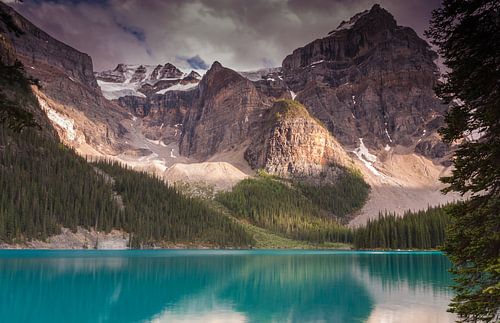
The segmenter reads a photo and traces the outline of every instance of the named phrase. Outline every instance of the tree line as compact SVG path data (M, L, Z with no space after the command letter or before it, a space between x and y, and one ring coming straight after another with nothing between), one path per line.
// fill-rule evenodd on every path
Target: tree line
M414 212L407 211L403 216L398 216L394 214L390 213L379 214L378 219L368 221L366 225L353 230L353 243L356 248L363 249L370 249L374 248L387 249L435 249L444 244L447 226L450 220L446 207L439 206L437 207L430 207L426 210Z
M366 192L359 194L352 194L357 191L349 189L344 190L333 185L323 191L317 196L311 198L311 192L319 192L322 186L315 187L287 181L261 173L259 177L244 180L239 183L229 192L222 192L217 195L216 199L230 210L234 216L241 218L253 224L281 234L292 239L304 240L318 243L329 242L351 243L357 249L435 249L443 244L446 236L446 228L449 222L447 207L439 206L416 212L407 211L402 217L390 213L380 214L377 219L371 220L364 226L352 229L339 223L343 218L336 217L331 212L336 206L335 201L347 200L338 209L347 211L340 213L344 216L357 209L357 205L363 205L367 196ZM359 187L364 182L353 175L352 179L344 177L337 185L348 185L354 182L353 187Z

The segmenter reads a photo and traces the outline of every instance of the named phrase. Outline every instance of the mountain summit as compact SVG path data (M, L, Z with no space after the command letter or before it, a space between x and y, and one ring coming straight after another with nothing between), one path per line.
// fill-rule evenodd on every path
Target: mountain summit
M341 143L350 146L359 145L361 137L370 146L376 149L392 149L399 144L431 158L443 158L448 150L435 135L438 128L442 125L443 115L447 108L435 97L433 89L437 83L438 71L434 61L438 56L411 28L398 26L391 14L376 4L369 10L359 13L330 33L327 37L316 40L296 50L285 58L283 62L284 80L300 101L308 107L314 116L321 120Z
M382 8L381 8L379 4L375 4L370 10L366 10L362 12L358 13L352 17L347 21L342 21L340 25L334 30L329 33L329 35L337 32L341 30L358 29L362 28L379 29L391 29L397 26L393 16L389 12Z

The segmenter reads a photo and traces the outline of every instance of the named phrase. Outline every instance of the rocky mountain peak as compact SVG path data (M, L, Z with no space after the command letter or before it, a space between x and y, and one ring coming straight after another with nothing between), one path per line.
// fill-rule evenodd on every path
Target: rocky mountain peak
M0 31L5 37L9 39L16 52L17 58L25 64L26 68L32 69L36 68L35 63L51 65L60 69L67 71L72 78L91 88L98 91L98 87L93 72L92 60L90 56L75 49L53 38L20 15L13 9L6 4L0 1L0 15L3 19L0 20Z
M5 64L12 64L13 59L22 63L28 76L40 80L41 88L33 87L32 90L41 109L59 135L62 142L76 148L89 145L99 148L100 152L114 154L118 152L124 145L120 140L125 131L118 122L124 118L123 110L103 97L93 73L93 67L91 57L53 38L30 22L4 3L0 1L0 60Z
M222 64L219 62L218 61L214 61L212 65L209 70L209 72L212 71L212 72L220 69L223 68Z
M232 84L240 82L250 82L245 78L237 72L231 69L225 67L217 61L215 61L207 72L203 77L200 83L200 92L202 96L209 96L214 93L218 93L221 89Z
M192 70L185 78L184 76L184 80L192 81L196 81L196 82L200 80L201 79L201 75L195 71Z
M178 78L183 76L183 72L178 69L177 67L170 63L166 63L159 71L157 77L156 76L157 79L168 78Z
M352 17L347 21L343 21L337 28L328 34L331 35L343 30L367 28L378 31L386 29L392 29L397 27L396 21L392 15L378 4L375 4L370 10L366 10L358 13Z
M113 71L120 73L125 73L126 71L126 65L122 63L119 63Z
M188 112L184 122L184 131L182 135L180 146L180 153L186 156L193 156L202 160L210 157L217 153L227 150L238 148L245 144L260 126L262 114L268 107L268 98L260 93L252 82L233 70L222 66L219 62L214 62L209 70L203 77L198 86L198 99L194 105Z
M142 64L140 65L118 64L114 70L108 70L96 73L96 78L101 89L106 98L112 100L130 96L144 98L159 94L164 94L168 91L175 91L179 90L183 91L191 89L196 86L201 77L198 73L192 72L189 74L185 73L169 62L163 65L159 64L155 66Z
M438 143L434 137L443 120L443 114L447 108L435 96L433 88L437 81L437 68L434 61L438 56L424 40L419 37L411 28L399 26L389 12L375 4L371 9L357 14L348 21L343 23L326 37L312 42L295 50L283 60L283 78L289 88L297 95L297 99L305 105L313 115L323 122L331 132L342 144L353 147L360 145L360 138L364 138L366 145L372 149L389 151L398 144L433 158L442 157L446 149L433 147Z

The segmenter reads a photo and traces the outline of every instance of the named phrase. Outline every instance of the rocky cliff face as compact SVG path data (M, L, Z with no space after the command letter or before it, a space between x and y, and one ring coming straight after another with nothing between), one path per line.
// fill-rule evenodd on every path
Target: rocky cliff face
M183 124L188 111L196 102L199 92L195 89L190 91L169 91L163 94L154 95L147 98L143 98L135 96L126 96L118 99L119 105L128 109L134 116L142 119L141 129L147 138L154 140L160 140L167 144L173 144L178 145L183 131Z
M14 65L16 59L15 54L15 50L12 44L9 39L8 39L2 34L0 34L0 63L8 66L13 65Z
M189 109L185 119L180 145L180 153L186 156L204 160L219 152L237 148L249 140L261 123L263 113L271 106L270 100L259 92L253 83L236 72L224 67L216 61L198 85L198 97L193 106Z
M76 147L87 144L105 153L114 154L121 150L124 145L120 140L125 131L119 122L125 117L121 108L105 99L102 95L93 74L92 62L90 57L56 40L32 24L9 7L0 2L0 33L4 39L8 39L15 51L15 58L23 63L27 73L32 77L41 80L41 91L35 92L39 99L40 103L58 131L62 134L62 139L69 145Z
M89 55L82 53L67 45L56 40L46 33L18 14L13 9L0 2L0 9L2 12L2 24L5 34L12 42L18 56L22 58L26 65L31 66L30 63L41 63L65 71L69 76L87 86L94 89L98 89L96 81L93 75L93 70L92 61ZM8 20L12 26L9 28Z
M298 102L290 100L278 100L265 114L261 130L255 137L252 143L245 152L245 158L253 168L262 168L272 174L287 178L292 177L309 179L320 178L334 180L340 170L338 166L352 167L353 163L340 144L334 139L326 128L317 120L310 116L306 108Z
M436 66L433 61L438 57L429 47L411 28L398 26L392 15L376 4L371 9L358 14L321 39L316 40L296 50L283 60L283 78L291 90L297 94L297 99L305 105L315 117L321 120L338 140L344 145L357 146L360 138L364 138L365 143L373 149L391 148L397 145L412 147L423 142L429 143L420 145L419 152L431 157L440 157L443 147L434 148L434 142L427 138L441 126L446 108L435 96L433 90L438 78Z

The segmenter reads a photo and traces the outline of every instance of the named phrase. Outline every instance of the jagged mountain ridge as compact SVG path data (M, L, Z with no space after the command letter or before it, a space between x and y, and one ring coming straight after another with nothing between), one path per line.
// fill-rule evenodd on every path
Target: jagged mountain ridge
M171 63L161 64L155 66L151 65L129 65L121 63L114 69L95 73L97 82L106 98L112 100L128 96L135 96L144 98L149 97L155 94L162 94L172 90L188 90L196 86L201 78L200 74L193 70L188 73L183 72Z
M61 114L76 132L78 140L68 140L69 129L60 129L60 136L83 154L96 154L114 158L135 168L149 170L168 178L171 169L210 169L203 167L216 164L225 181L235 183L261 167L281 176L316 175L309 170L320 169L331 161L362 169L371 186L395 187L404 198L391 191L403 203L392 206L378 205L368 211L374 217L380 209L403 211L407 208L418 209L434 203L440 198L437 178L444 169L432 163L445 160L448 147L443 147L436 132L446 108L434 97L432 86L437 80L433 60L435 55L410 28L398 26L390 14L377 5L334 30L325 38L314 41L285 58L282 67L253 81L216 62L197 84L187 91L169 86L166 91L153 89L140 95L124 95L111 102L103 98L100 91L91 84L104 82L117 85L142 83L148 86L162 77L161 81L169 81L167 76L179 76L174 81L179 82L185 77L166 64L154 67L118 65L114 70L89 76L79 61L66 71L55 63L37 66L29 72L51 86L39 95L55 111ZM268 124L276 99L294 99L303 104L308 112L309 118ZM74 82L95 90L79 90L71 103L59 97L69 98L72 93L66 88L74 69L83 75ZM334 147L333 153L328 153L326 160L311 152L306 145L320 141L322 147ZM411 177L395 170L390 163L400 158L410 162ZM407 187L419 185L430 194L418 202L418 196L424 196L419 190L407 195ZM263 128L293 133L293 137L268 135ZM51 83L51 74L37 72L58 69L60 83ZM103 104L88 104L90 95ZM26 55L20 54L21 61L30 66ZM413 174L421 181L415 185ZM90 115L96 120L91 123L87 121ZM8 39L16 37L10 32ZM387 203L400 203L389 199Z

